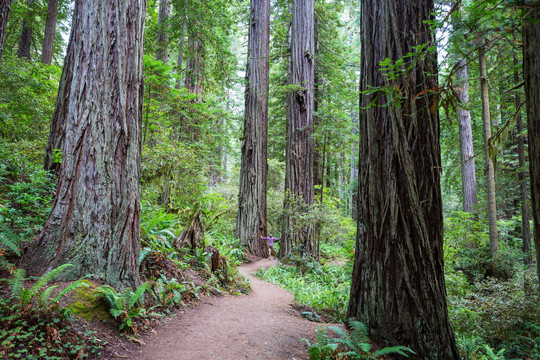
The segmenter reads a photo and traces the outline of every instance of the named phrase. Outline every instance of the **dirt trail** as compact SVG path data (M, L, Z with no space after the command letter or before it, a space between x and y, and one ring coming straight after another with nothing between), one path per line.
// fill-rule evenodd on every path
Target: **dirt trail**
M202 360L273 359L278 360L307 359L307 345L300 338L313 339L318 325L301 318L291 306L291 294L277 286L260 280L251 275L259 268L277 265L277 261L264 259L253 263L241 265L240 271L249 277L253 291L249 295L203 299L199 305L172 319L149 335L144 336L143 340L147 344L122 355L135 360L159 360L163 359L178 360Z

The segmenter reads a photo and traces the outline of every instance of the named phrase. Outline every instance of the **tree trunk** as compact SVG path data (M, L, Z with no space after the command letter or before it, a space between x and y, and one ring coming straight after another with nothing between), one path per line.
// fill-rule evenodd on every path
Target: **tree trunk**
M185 33L187 17L187 0L184 1L184 6L183 10L184 12L182 21L182 25L180 37L179 51L178 55L177 64L177 72L178 76L177 81L175 88L178 89L182 88L181 87L182 81L182 73L183 57L184 51Z
M58 4L58 0L49 0L48 3L47 17L46 19L44 37L41 58L41 62L44 64L51 64L52 60L53 49L56 26L57 12Z
M285 210L290 208L292 199L303 204L301 211L308 211L314 200L314 181L313 166L314 160L313 119L314 97L314 70L315 66L314 39L314 0L293 0L292 15L291 58L289 70L289 84L298 87L290 92L287 99L287 136L285 185L286 197L284 205ZM287 214L284 219L279 255L281 257L287 255L291 250L294 243L300 243L300 254L315 255L315 249L313 241L314 230L312 225L296 228L292 214Z
M188 40L188 48L191 50L186 65L185 85L186 89L193 93L198 95L198 101L203 101L204 95L204 89L203 78L204 70L203 66L204 48L200 39L199 40L199 35L191 35Z
M11 0L5 0L0 3L0 60L1 62L3 50L5 37L9 15L11 7Z
M442 204L440 185L440 166L439 119L433 89L438 87L437 77L429 74L437 74L436 54L430 53L407 60L395 71L402 74L397 80L382 74L379 63L387 58L398 60L413 51L413 46L435 43L428 22L434 12L433 0L361 0L361 13L362 23L360 104L359 215L358 230L350 299L347 315L363 322L367 327L373 340L408 346L416 352L415 359L459 359L458 353L447 310L443 257ZM399 97L389 98L385 89L400 89ZM405 70L409 65L413 67L409 72Z
M525 265L529 265L532 263L531 252L530 217L529 212L529 200L527 184L527 179L525 169L526 164L525 153L525 144L523 131L524 131L521 109L521 99L517 90L514 97L517 114L516 116L519 168L518 177L520 183L521 197L522 232L522 248L524 255L524 261ZM516 70L514 72L514 81L516 85L520 83L520 78L519 73L517 70L519 62L516 52L513 55L513 63Z
M255 255L265 257L269 256L267 241L260 238L267 234L267 173L268 169L267 160L268 104L269 80L269 44L270 22L270 0L251 0L250 9L248 44L248 53L246 77L244 129L242 140L242 151L240 181L239 206L237 215L236 236Z
M475 171L475 161L473 143L471 120L470 112L467 108L469 105L469 98L468 89L469 85L468 72L468 68L465 59L461 59L458 63L458 70L456 76L458 84L458 89L457 93L459 102L464 105L459 107L458 113L459 121L460 144L461 156L462 189L463 193L463 209L467 212L473 212L475 206L477 202L477 187Z
M491 137L491 124L489 102L488 82L485 49L485 38L481 38L478 49L479 55L480 81L481 89L482 111L482 116L484 132L484 147L486 167L486 188L488 199L489 240L490 249L490 253L492 257L496 256L498 252L497 210L496 203L495 170L494 159L490 156L489 147L489 140Z
M44 165L44 170L52 171L56 174L60 173L61 162L57 160L61 159L64 151L65 127L65 123L72 105L70 105L71 101L72 82L74 75L73 71L67 70L74 68L76 51L73 49L74 43L72 38L75 33L71 32L66 54L64 61L64 70L61 76L53 117L51 123L47 147L45 152ZM75 18L73 18L73 23L75 23Z
M537 8L532 10L531 17L525 21L523 32L523 69L527 110L529 161L533 220L534 228L534 237L536 252L537 272L540 288L540 59L538 55L540 52L540 9Z
M157 45L156 55L156 59L163 61L165 63L169 63L169 20L172 10L172 5L171 0L160 0L159 3L158 22Z
M19 44L18 53L18 57L22 59L22 58L26 58L27 60L31 60L30 47L31 47L33 27L33 12L32 8L34 4L35 0L27 0L27 5L30 9L26 13L22 23L22 29Z
M103 278L110 284L118 287L135 286L139 283L138 265L140 222L141 130L143 86L142 65L145 0L112 0L105 2L76 2L68 52L59 97L69 93L69 104L65 108L57 100L56 116L62 117L59 121L65 124L64 150L55 199L48 219L42 231L26 255L26 261L35 273L41 273L66 262L76 265L62 278L72 280L90 273Z

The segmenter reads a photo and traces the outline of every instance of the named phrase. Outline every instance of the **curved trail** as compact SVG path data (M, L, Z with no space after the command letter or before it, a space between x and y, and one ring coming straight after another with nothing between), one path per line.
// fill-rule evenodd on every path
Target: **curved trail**
M313 323L301 318L290 305L292 298L290 293L275 285L259 280L252 275L258 268L274 266L278 262L265 259L252 263L242 265L239 270L251 280L252 292L248 295L226 297L206 298L197 306L170 320L151 334L144 336L145 345L129 352L128 357L135 360L191 360L202 360L273 359L278 360L307 359L307 345L299 339L304 338L313 339L319 324Z

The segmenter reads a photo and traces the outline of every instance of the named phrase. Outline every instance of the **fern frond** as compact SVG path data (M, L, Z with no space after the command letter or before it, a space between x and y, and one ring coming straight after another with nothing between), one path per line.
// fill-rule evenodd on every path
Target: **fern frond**
M409 348L404 346L394 346L392 347L388 347L381 349L377 351L372 356L377 357L390 354L398 354L403 356L408 357L408 354L405 352L409 352L411 354L415 354L415 352Z
M351 335L356 342L366 342L369 340L367 328L362 322L353 320L354 319L349 319L349 326L351 327L352 331L351 330Z
M137 287L137 288L132 294L130 298L129 304L129 308L131 308L137 303L142 304L144 301L144 295L147 290L149 290L148 284L146 282Z
M44 291L43 291L40 297L40 306L43 307L47 305L48 303L49 298L53 290L58 287L57 285L53 285L49 287Z
M53 269L39 278L35 285L29 290L29 293L30 297L34 297L42 287L44 287L47 283L53 279L60 273L67 268L73 266L72 264L65 264Z
M21 293L21 290L24 289L23 284L24 286L25 270L23 269L17 269L13 271L13 276L12 278L8 280L8 284L10 285L13 298L14 297L20 297Z
M83 280L87 277L77 280L65 288L56 295L52 300L53 302L57 302L66 294L82 286L88 287L89 285Z
M6 248L10 250L19 256L21 255L20 253L18 244L20 240L18 236L6 225L0 223L0 248Z

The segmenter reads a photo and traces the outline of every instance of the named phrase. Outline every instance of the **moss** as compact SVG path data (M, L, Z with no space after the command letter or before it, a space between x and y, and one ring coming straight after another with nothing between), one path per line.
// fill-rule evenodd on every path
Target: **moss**
M112 318L111 317L107 305L95 295L97 294L96 288L99 286L88 280L83 280L88 286L79 287L76 291L74 297L74 302L69 307L73 314L78 317L86 319L88 321L92 321L96 319L104 321Z

